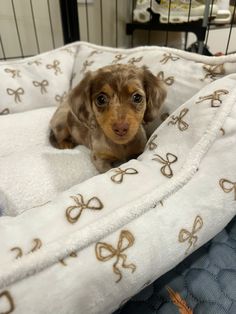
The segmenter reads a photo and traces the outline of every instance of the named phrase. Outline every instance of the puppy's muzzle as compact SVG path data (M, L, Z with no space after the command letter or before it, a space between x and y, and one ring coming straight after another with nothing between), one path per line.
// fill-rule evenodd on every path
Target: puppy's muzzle
M112 129L116 135L120 136L121 137L125 136L127 133L129 129L129 124L125 122L118 122L120 123L115 123L112 125Z

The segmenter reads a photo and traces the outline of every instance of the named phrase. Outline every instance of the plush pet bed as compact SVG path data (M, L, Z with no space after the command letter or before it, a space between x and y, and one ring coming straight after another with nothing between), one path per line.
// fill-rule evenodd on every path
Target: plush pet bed
M212 58L200 56L172 49L155 47L144 47L127 50L105 48L80 42L26 60L0 63L1 86L0 121L0 207L3 215L0 219L0 313L110 313L143 288L169 270L223 229L234 216L236 211L236 179L234 175L236 168L235 158L236 150L236 73L236 55ZM160 120L149 128L155 131L147 144L145 152L139 158L99 176L89 159L87 150L80 146L73 150L57 151L48 144L48 122L55 109L55 105L64 97L68 90L79 82L86 71L96 69L106 64L128 63L147 66L167 84L168 96L160 118L165 121L158 127Z
M194 313L221 314L234 314L236 311L236 298L235 294L236 272L236 216L227 226L227 227L210 241L188 257L175 268L158 279L135 296L114 313L117 314L174 314L183 313L190 314ZM169 292L171 288L174 293L175 299Z

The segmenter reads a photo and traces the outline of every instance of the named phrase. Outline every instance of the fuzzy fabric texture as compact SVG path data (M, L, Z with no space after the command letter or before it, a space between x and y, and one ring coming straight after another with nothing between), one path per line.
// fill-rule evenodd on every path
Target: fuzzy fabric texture
M177 100L172 113L155 131L147 144L145 152L138 158L100 175L91 178L66 190L41 207L30 209L15 217L0 217L1 248L0 253L0 311L19 313L111 313L145 286L172 268L223 229L236 213L236 179L234 175L236 168L235 158L236 150L236 75L232 74L209 84L205 82L203 88L199 87L196 94L192 89L188 100ZM103 53L113 53L113 57L121 51L79 43L78 55L82 53L75 63L78 75L74 80L78 79L83 73L82 69L88 64L87 55L98 57ZM169 49L172 57L178 57L182 64L190 62L192 69L198 65L201 76L205 73L202 65L205 61L210 62L232 63L232 69L235 65L236 56L212 59L179 52ZM142 53L151 51L156 61L168 50L153 47L136 49L131 53ZM175 65L179 61L167 59ZM159 57L153 52L160 53Z
M78 146L73 150L60 150L53 148L49 142L49 122L55 110L55 107L49 107L1 117L0 134L0 171L1 175L0 184L0 188L3 192L0 198L0 208L2 208L2 215L7 215L16 216L24 211L34 207L38 207L51 200L59 193L97 174L97 172L90 158L90 153L88 149L82 146Z

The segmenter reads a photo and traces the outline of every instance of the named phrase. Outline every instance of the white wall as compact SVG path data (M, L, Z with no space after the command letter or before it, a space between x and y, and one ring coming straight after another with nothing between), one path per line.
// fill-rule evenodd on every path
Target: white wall
M221 52L221 53L225 54L228 40L228 37L230 32L230 28L225 28L222 24L222 28L214 29L215 30L210 30L207 42L207 45L211 53L214 54ZM228 53L232 52L236 52L236 28L232 28L228 50ZM189 34L188 39L188 45L196 41L196 36L192 34Z
M226 45L227 47L228 38L230 30L229 28L221 28L223 29L212 30L210 31L207 46L208 44L212 53L222 52L225 53ZM230 41L228 49L228 53L231 52L236 52L236 28L232 28L231 38Z
M15 24L11 0L0 0L0 33L5 53L7 57L21 56L21 51L18 38L17 31ZM30 0L14 0L15 11L24 55L31 55L37 53L37 46L35 38L34 27L31 11ZM32 0L32 4L35 16L35 21L40 49L41 52L49 50L53 48L50 23L48 11L48 5L47 0ZM63 43L58 0L50 0L49 2L52 20L52 24L54 35L55 47L61 46ZM0 47L0 57L4 56Z

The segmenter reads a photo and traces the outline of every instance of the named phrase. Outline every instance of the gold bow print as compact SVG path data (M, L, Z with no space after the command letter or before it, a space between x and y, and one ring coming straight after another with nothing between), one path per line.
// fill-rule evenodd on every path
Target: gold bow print
M9 109L7 108L3 109L0 113L0 115L6 115L10 113Z
M87 56L90 57L96 54L100 54L104 52L100 50L92 50L94 51L90 51L92 52Z
M86 71L87 67L91 66L94 62L95 61L90 61L86 60L83 64L83 66L80 72L82 73Z
M116 174L114 174L111 178L111 179L114 183L118 183L119 184L123 182L124 175L129 174L129 175L138 174L138 171L136 169L132 168L127 168L124 170L120 169L122 168L119 168L112 170L116 172Z
M51 69L55 71L54 74L57 75L58 75L58 73L62 74L62 72L59 66L60 65L60 61L56 60L55 61L54 59L53 64L48 64L46 65L47 69Z
M31 250L27 253L24 255L32 253L40 249L42 245L42 243L40 239L36 238L37 239L33 239L33 246ZM21 258L23 255L23 250L19 247L14 247L11 250L12 252L16 252L16 256L15 259Z
M169 60L173 61L176 61L180 59L179 57L175 57L171 55L173 54L169 53L165 53L164 55L163 53L163 59L159 61L161 62L159 63L166 64Z
M39 60L35 60L27 63L29 64L27 65L31 65L35 64L37 66L41 65L43 63Z
M170 86L174 84L174 78L173 76L167 77L165 80L164 76L164 72L162 71L161 71L157 74L157 78L165 83L166 85Z
M3 70L6 71L4 72L11 74L12 76L12 78L19 77L21 77L20 72L20 70L16 70L7 68Z
M223 137L225 134L225 130L222 128L220 128L220 132L221 130Z
M191 232L185 229L181 229L180 233L178 238L180 243L184 243L184 242L188 241L189 245L189 246L185 252L186 255L192 246L195 247L196 247L196 243L198 239L198 237L196 234L203 226L203 220L198 214L195 219Z
M36 81L33 81L33 85L36 87L40 87L40 90L42 94L47 93L46 87L50 84L49 83L47 80L44 80L40 82Z
M171 116L172 121L170 121L169 120L168 125L173 124L171 125L176 125L176 123L180 131L184 131L188 129L189 126L187 122L183 121L183 117L188 113L189 109L185 108L181 110L179 115L177 116Z
M133 235L127 230L122 230L120 234L119 240L117 246L117 248L115 248L110 244L102 242L98 242L96 245L95 250L96 256L99 261L105 262L115 257L116 257L116 261L113 264L113 272L119 277L116 281L116 283L120 281L122 278L122 274L120 270L117 266L121 258L122 262L121 267L124 268L131 269L132 273L136 270L136 266L133 264L126 264L127 256L124 252L125 251L132 246L133 246L135 239Z
M72 48L65 48L61 50L64 51L71 55L74 55L74 52Z
M154 134L150 139L148 143L147 144L149 150L153 150L157 148L157 143L156 145L155 141L157 137L157 134Z
M77 257L77 253L73 251L73 252L70 253L68 257L71 257L76 258ZM63 266L67 266L66 261L65 263L64 259L60 259L59 261Z
M23 252L21 248L19 247L13 247L11 250L12 252L16 252L16 256L15 259L21 258L23 256Z
M8 95L13 96L14 96L14 99L16 103L21 102L21 100L20 96L24 94L24 90L21 88L16 89L18 90L14 90L10 88L7 88L7 91Z
M136 57L138 58L132 57L132 58L128 60L128 64L134 64L139 62L143 59L142 55L141 57Z
M72 224L77 222L80 217L82 213L85 209L95 210L99 210L103 209L103 205L101 201L96 197L91 197L93 198L89 199L87 203L84 202L84 199L82 195L81 194L77 194L77 196L71 196L75 203L75 205L71 206L69 206L66 210L66 217L69 223L70 222Z
M225 64L221 64L217 65L203 65L203 70L207 72L205 76L201 81L203 81L207 78L212 78L210 79L214 80L218 74L219 77L219 75L223 75L225 74L224 65Z
M0 314L8 314L12 313L15 309L15 307L12 296L11 295L9 292L10 291L4 290L6 291L0 292L0 301L6 299L7 303L9 306L9 308L3 312L0 312ZM5 302L4 303L5 305Z
M229 180L225 179L220 179L219 183L221 187L225 193L229 193L233 191L234 191L234 200L236 200L236 182L233 182Z
M173 172L171 168L171 164L175 163L178 159L177 156L176 156L171 153L167 153L166 156L166 160L159 155L157 154L155 154L153 155L157 157L155 158L151 159L159 162L163 164L165 165L160 169L162 174L167 177L170 178L173 176Z
M112 62L112 64L115 64L120 63L118 62L125 58L127 57L125 56L122 55L122 54L119 54L115 55L115 58Z
M219 89L221 90L217 90L213 92L213 94L208 95L201 97L199 97L199 101L196 102L197 104L207 100L211 100L211 107L218 107L221 105L216 105L213 103L217 101L221 104L222 103L222 99L221 101L220 96L224 95L229 94L229 91L224 89Z
M60 103L61 103L66 99L67 95L67 93L65 92L61 95L57 95L55 96L55 100Z

